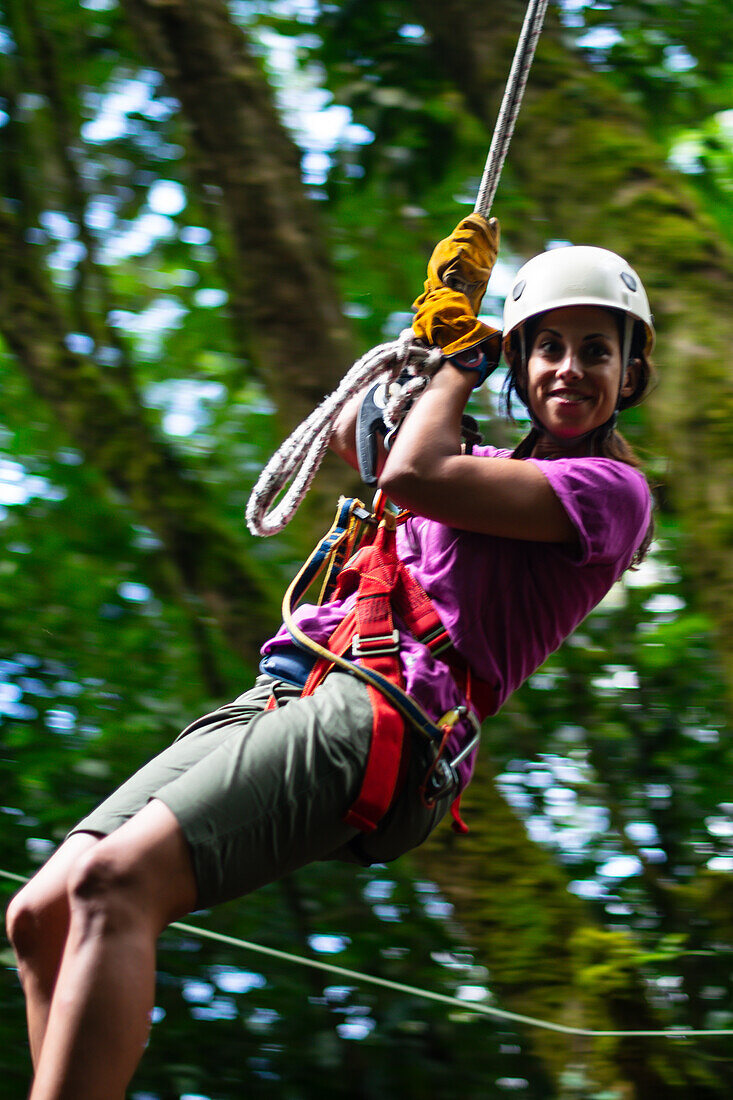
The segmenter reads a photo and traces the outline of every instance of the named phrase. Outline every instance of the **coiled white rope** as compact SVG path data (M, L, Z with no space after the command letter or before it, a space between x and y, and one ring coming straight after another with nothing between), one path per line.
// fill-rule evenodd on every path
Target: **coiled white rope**
M374 347L352 366L340 384L283 443L264 468L249 498L246 511L246 522L252 534L262 536L275 534L287 525L305 496L327 450L337 417L346 402L377 379L391 384L405 371L413 376L389 400L384 417L387 427L393 427L400 422L409 404L422 390L443 362L443 352L438 348L428 347L418 341L410 329L405 329L396 340ZM275 505L275 499L288 483L291 482L281 501Z
M328 448L337 417L346 402L371 383L378 380L390 385L391 395L384 414L385 423L389 429L397 426L444 360L440 349L424 347L407 328L396 340L374 348L355 363L340 384L286 440L267 463L250 495L246 510L246 523L251 533L260 537L276 534L289 523L304 498ZM479 189L474 211L488 218L518 114L549 0L530 0L516 49ZM403 371L411 376L398 387L396 380ZM283 491L283 499L275 503Z

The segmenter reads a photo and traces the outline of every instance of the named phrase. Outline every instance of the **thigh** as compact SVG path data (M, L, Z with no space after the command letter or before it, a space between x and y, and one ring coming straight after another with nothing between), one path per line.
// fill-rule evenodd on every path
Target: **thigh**
M198 905L205 906L247 893L307 863L324 858L356 836L356 831L341 820L359 792L371 741L372 713L366 686L346 674L333 672L310 698L292 700L286 707L259 714L238 734L230 736L192 768L156 793L175 815L190 846L199 895Z
M99 840L87 860L81 861L76 877L77 901L91 900L92 907L112 898L113 912L115 903L133 909L135 916L158 935L171 921L181 918L195 907L197 892L189 850L179 824L167 806L154 798L128 821L110 835ZM98 890L101 883L101 892L95 895L95 886Z
M434 758L434 749L417 731L413 731L410 762L401 790L375 832L361 834L347 846L347 853L334 853L335 858L354 858L363 865L390 862L422 844L445 816L455 796L454 792L450 792L429 805L425 803L420 790Z
M157 794L158 790L186 773L208 754L216 749L228 736L241 734L255 716L263 711L269 697L273 683L270 677L258 677L254 687L230 703L194 721L165 749L141 768L71 830L69 834L91 833L98 837L108 835L133 817Z

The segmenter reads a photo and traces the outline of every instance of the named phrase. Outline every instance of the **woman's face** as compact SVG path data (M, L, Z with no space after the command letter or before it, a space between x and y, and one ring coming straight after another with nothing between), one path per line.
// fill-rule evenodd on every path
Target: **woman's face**
M621 377L621 355L619 329L615 315L606 309L589 306L570 306L548 312L541 317L529 356L527 371L527 392L532 412L549 434L558 440L571 442L605 423L616 409ZM631 392L632 384L627 370L621 390L623 394Z

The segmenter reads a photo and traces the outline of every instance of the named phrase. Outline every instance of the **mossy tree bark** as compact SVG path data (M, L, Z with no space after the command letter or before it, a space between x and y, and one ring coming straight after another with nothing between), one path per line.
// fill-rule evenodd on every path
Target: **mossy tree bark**
M75 354L66 347L68 327L43 270L24 237L22 223L0 205L0 247L4 258L0 274L0 332L36 392L48 402L54 414L108 485L121 494L144 523L158 536L180 577L182 591L198 599L219 622L230 644L251 666L256 664L263 622L275 619L275 601L262 572L251 563L240 540L219 520L203 486L194 479L169 448L156 438L140 409L131 402L126 391L88 359Z
M733 684L733 448L729 428L733 414L733 383L728 361L733 338L733 258L708 214L680 174L667 167L664 151L654 142L652 121L617 90L605 74L591 70L565 43L560 26L550 10L531 75L496 207L508 240L528 255L543 249L549 237L605 246L624 255L640 272L649 292L660 336L656 353L661 382L649 406L648 424L651 443L671 458L665 477L670 499L683 522L687 545L687 564L702 603L715 623L729 684ZM466 102L491 133L525 7L520 1L476 5L467 0L412 0L410 7L434 38L436 62L464 94Z
M530 251L542 246L544 236L558 233L607 245L630 255L650 286L661 321L660 357L671 360L664 391L655 405L661 438L679 437L680 457L671 474L676 500L702 550L698 575L717 578L717 612L722 601L730 608L731 564L723 562L730 505L730 447L720 435L730 389L717 367L730 322L717 324L714 344L694 345L688 334L718 309L731 288L733 265L702 214L645 135L643 121L600 77L584 68L552 28L543 43L513 153L508 187L520 185L532 215L520 219L512 210L504 223L511 238ZM150 55L184 105L202 171L220 187L232 231L232 270L238 272L236 306L253 342L260 370L271 392L296 419L337 380L349 358L340 310L313 216L299 185L297 156L272 110L262 75L219 0L191 3L125 0L124 7ZM155 440L137 409L94 365L65 350L65 321L15 217L5 210L0 221L5 260L0 291L0 328L29 378L103 476L124 495L164 543L190 590L205 599L239 653L252 658L268 608L266 594L241 545L220 525L199 489L168 450ZM492 969L492 977L512 1008L587 1023L587 1007L581 1011L578 953L596 961L610 958L617 946L601 938L588 945L593 930L581 905L567 895L565 876L531 842L484 777L473 787L473 836L455 858L450 833L440 833L428 855L432 873L454 899ZM513 3L485 9L470 3L414 2L414 11L431 28L445 63L476 113L493 120L523 6ZM670 1053L663 1067L647 1050L629 1066L619 1069L621 1057L587 1059L609 1080L633 1081L637 1097L689 1095L695 1076ZM650 1021L636 973L630 963L606 1003L615 1025L643 1026ZM538 1048L556 1071L568 1055L567 1046L538 1042ZM714 454L719 474L710 486L698 474ZM476 882L488 878L484 900L475 907ZM686 272L678 276L681 250L686 250ZM470 906L461 903L470 882ZM688 393L698 395L692 415Z
M658 1030L665 1025L650 1006L640 972L638 947L627 933L606 930L590 919L585 905L568 891L568 880L549 853L529 841L524 827L496 790L490 766L484 758L461 804L471 831L461 838L446 828L438 830L414 857L451 899L482 964L488 966L491 987L500 998L500 1007L564 1026L600 1030ZM530 1028L531 1047L555 1081L560 1094L565 1095L569 1069L584 1078L587 1090L613 1089L615 1095L641 1100L684 1100L691 1096L713 1100L726 1085L702 1065L695 1052L660 1038L585 1039Z
M219 198L226 230L217 238L230 292L230 310L235 334L253 372L262 380L277 409L278 420L286 432L292 429L336 386L358 353L343 312L315 204L306 196L301 180L300 154L277 113L265 75L243 31L232 23L224 0L202 0L194 5L183 0L123 0L122 7L143 52L181 103L187 124L192 171L200 187ZM360 492L357 481L327 456L317 483L312 488L299 523L314 537L339 492Z
M232 309L246 335L249 355L288 425L297 424L338 382L354 357L354 348L341 309L313 203L306 198L301 182L299 153L274 109L266 79L242 32L232 24L223 0L201 0L194 5L183 0L123 0L124 11L150 62L159 69L181 103L190 129L193 161L200 176L219 192L231 235L230 274L233 286Z

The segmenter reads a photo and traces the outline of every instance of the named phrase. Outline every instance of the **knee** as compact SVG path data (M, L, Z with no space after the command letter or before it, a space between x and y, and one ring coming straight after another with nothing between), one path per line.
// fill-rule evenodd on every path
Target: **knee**
M45 948L52 936L51 929L58 921L57 907L49 900L29 887L24 887L11 901L6 912L6 930L8 939L18 959L22 961L34 958L45 953Z
M144 907L144 890L141 877L123 850L108 838L83 855L77 862L69 878L68 889L69 909L72 916L91 926L101 933L119 931L143 916Z
M37 922L30 906L25 904L24 898L25 888L20 893L14 896L8 906L5 916L5 924L7 937L17 956L26 953L25 948L28 942L36 938L35 930Z

